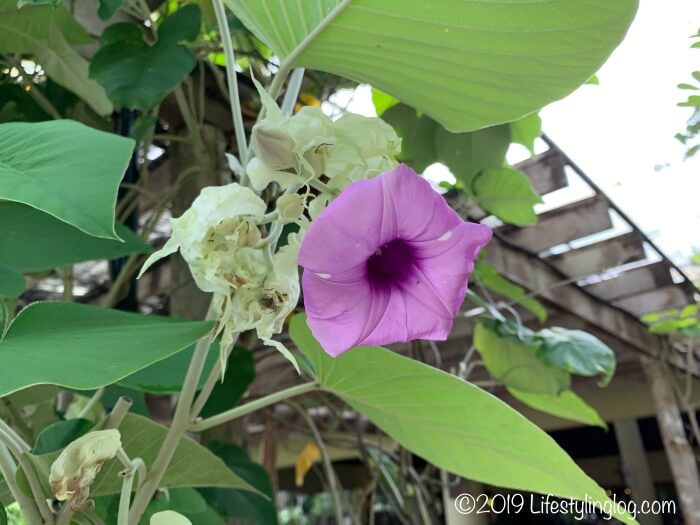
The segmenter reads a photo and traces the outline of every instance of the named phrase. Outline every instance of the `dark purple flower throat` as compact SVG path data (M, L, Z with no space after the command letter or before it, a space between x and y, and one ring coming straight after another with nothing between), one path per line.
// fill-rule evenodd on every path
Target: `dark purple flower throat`
M390 288L390 287L403 284L410 279L415 269L415 257L411 246L403 240L399 239L395 239L379 247L375 253L368 258L367 263L367 274L371 284L378 288Z

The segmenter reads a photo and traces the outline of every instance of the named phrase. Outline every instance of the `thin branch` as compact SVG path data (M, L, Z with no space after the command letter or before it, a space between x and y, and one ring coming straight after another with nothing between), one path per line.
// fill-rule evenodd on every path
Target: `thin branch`
M86 418L88 415L99 402L105 392L105 386L95 391L88 402L83 408L77 417L80 418Z
M24 516L30 525L41 524L42 518L34 501L26 496L17 485L15 475L17 466L12 456L6 446L0 443L0 473L4 478L10 492L15 500L18 504Z
M226 361L230 355L237 341L239 334L233 334L233 344L226 350L226 354L216 361L203 387L200 391L193 405L190 416L191 420L193 421L198 417L212 393L218 381L223 380L222 373L222 362Z
M292 72L285 94L281 108L282 114L288 116L292 115L297 100L300 92L305 71L305 68L296 68Z
M196 421L190 426L190 430L194 432L200 432L217 426L279 402L287 400L289 398L316 390L318 386L314 381L291 387L255 400L243 405L229 410L217 415L202 420Z
M172 422L167 434L153 463L143 486L137 493L129 514L129 524L134 525L138 523L146 508L159 486L165 472L173 457L178 444L185 433L190 422L190 413L196 390L213 338L211 334L198 341L185 378ZM207 316L208 320L214 317L214 309L210 306Z
M44 522L49 525L54 523L54 517L47 503L46 498L43 492L42 486L32 465L28 459L26 453L10 435L0 427L0 442L6 446L14 456L25 474L33 496Z
M224 5L222 0L212 0L221 37L226 59L226 70L231 112L237 145L239 160L244 167L247 164L248 150L243 119L241 109L237 78L236 77L236 64L232 39L229 28Z

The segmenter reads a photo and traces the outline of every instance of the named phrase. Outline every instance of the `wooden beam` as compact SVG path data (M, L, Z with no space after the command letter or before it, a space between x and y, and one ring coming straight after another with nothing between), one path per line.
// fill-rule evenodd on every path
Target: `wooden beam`
M548 193L564 187L568 186L568 181L565 171L566 160L562 153L556 149L550 149L532 158L519 163L515 167L525 173L531 180L534 190L540 195Z
M615 305L638 316L651 312L655 312L667 309L681 307L693 302L693 296L691 291L687 287L680 284L666 286L660 288L629 296L613 302Z
M557 245L565 243L612 228L607 199L601 194L595 196L542 213L538 217L538 222L535 226L524 228L518 228L507 226L502 229L502 233L513 243L531 252L537 253Z
M653 398L656 409L658 422L667 456L671 467L685 525L700 525L700 479L697 466L697 461L689 444L685 433L683 421L675 399L671 380L659 361L642 357L642 363Z
M674 284L669 268L668 264L663 261L656 262L625 271L615 278L604 280L584 287L587 291L600 298L607 301L628 296Z
M583 247L547 257L547 260L567 275L584 277L590 275L625 264L644 259L645 255L643 240L638 231L628 233L590 244Z

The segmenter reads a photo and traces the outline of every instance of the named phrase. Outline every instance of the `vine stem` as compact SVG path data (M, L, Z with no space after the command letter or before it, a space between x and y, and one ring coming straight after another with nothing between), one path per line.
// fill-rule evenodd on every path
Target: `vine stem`
M247 162L247 154L248 150L242 113L240 103L240 97L238 88L237 75L235 68L236 64L232 38L230 33L223 0L212 0L219 30L222 40L226 62L226 72L231 111L238 151L241 164L245 166Z
M218 380L223 381L222 372L222 363L227 360L234 348L240 334L233 334L233 342L230 347L226 350L226 354L216 361L204 385L200 391L192 407L190 415L190 421L192 421L198 417L212 393Z
M303 384L288 388L263 397L256 400L208 418L196 421L190 426L190 430L194 432L201 432L241 417L258 410L295 396L310 392L318 389L318 385L314 382L309 382Z
M40 482L33 467L27 458L26 453L18 443L12 437L0 427L0 443L5 445L14 456L22 469L24 471L36 504L45 524L52 525L55 523L54 516L47 504Z
M210 335L205 338L200 339L197 344L185 378L171 425L143 485L134 498L128 521L129 525L137 525L148 504L157 490L168 466L173 458L176 449L181 439L187 430L190 420L190 413L199 379L202 374L207 356L214 336ZM206 319L210 319L215 315L211 306Z
M14 499L18 504L24 516L30 525L41 524L43 521L35 502L24 494L17 485L15 479L16 464L8 449L4 444L0 442L0 473L4 478L9 489Z
M297 68L292 72L281 108L283 115L287 116L291 116L294 110L295 104L301 90L305 69L303 68Z
M139 473L140 481L143 481L143 474L145 471L145 464L140 458L136 458L132 461L128 457L124 450L120 449L117 454L118 458L126 468L122 473L123 479L118 508L118 512L117 525L128 525L129 515L129 509L134 479L137 473Z
M97 405L105 392L105 387L101 387L94 393L86 404L77 417L80 418L86 418L89 414L92 409Z

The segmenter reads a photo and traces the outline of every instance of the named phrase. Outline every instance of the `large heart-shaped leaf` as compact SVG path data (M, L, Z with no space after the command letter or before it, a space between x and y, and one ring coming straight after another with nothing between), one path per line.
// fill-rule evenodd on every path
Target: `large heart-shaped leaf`
M182 437L159 486L165 488L188 487L222 487L239 489L259 493L259 491L235 473L219 458L206 448L188 437ZM143 416L128 414L119 427L123 448L130 458L141 458L149 470L167 433L167 428ZM122 463L117 459L113 459L103 465L97 478L90 489L90 496L105 496L119 493L122 485L122 478L119 474L124 468ZM48 473L51 465L61 452L55 452L38 456L30 454L28 456L40 474L45 492L49 496ZM26 487L26 480L20 474L17 481L21 486Z
M536 410L550 414L565 419L575 421L586 424L607 428L606 424L595 409L588 404L571 390L566 390L557 394L543 394L524 391L511 388L508 388L508 392L515 398L522 403Z
M47 40L52 27L56 27L70 44L82 44L90 42L90 37L71 15L69 11L62 6L55 7L47 5L37 6L28 6L23 9L18 9L16 0L0 0L0 53L33 53L38 45Z
M111 384L134 372L186 348L205 335L213 327L211 322L179 322L170 318L142 315L73 303L32 303L14 319L0 345L0 397L32 385L53 384L70 388L88 390Z
M538 346L534 345L526 345L515 337L509 337L489 328L485 323L481 322L476 326L474 334L474 345L481 355L484 365L495 380L508 387L539 394L557 395L570 387L570 375L565 371L546 364L537 358Z
M255 364L252 352L244 348L235 346L229 357L227 364L223 382L217 383L207 402L201 412L201 417L209 417L217 414L234 407L239 401L255 378Z
M492 395L454 376L380 347L358 347L336 358L330 357L314 339L303 315L296 315L291 322L290 333L293 340L315 367L317 380L323 389L336 394L403 446L435 465L466 478L497 486L589 501L602 505L610 503L603 489L587 476L552 438L516 411ZM617 514L618 518L628 523L636 523L629 516Z
M472 184L472 190L479 205L486 211L495 215L506 222L521 226L535 225L537 221L537 216L534 210L534 205L542 202L540 197L534 190L530 181L525 174L517 170L504 167L497 169L487 169L477 175Z
M245 449L229 443L211 442L207 446L237 474L253 486L265 496L239 490L219 488L201 489L202 493L211 506L224 516L257 525L277 525L278 521L277 513L272 501L273 496L271 483L267 472L263 466L252 461Z
M0 300L3 298L13 298L22 293L26 285L25 281L21 273L7 266L0 264Z
M429 0L420 2L400 0L330 0L299 2L284 0L227 0L227 4L247 26L290 66L301 66L335 73L357 81L368 82L404 102L430 115L451 131L466 131L517 119L571 92L599 68L622 39L636 11L637 0L535 0L524 2L506 2L475 0Z
M616 359L614 351L600 340L591 334L578 330L572 330L560 327L553 327L540 330L537 334L542 340L538 356L542 362L579 375L588 376L600 375L602 387L607 385L613 377L616 366Z
M93 237L74 227L30 206L13 202L0 202L0 224L5 225L0 236L0 264L20 272L37 272L85 261L101 259L114 259L136 253L147 253L153 249L141 240L133 231L120 224L116 224L115 231L123 241Z
M90 65L90 76L102 85L111 99L116 105L146 110L154 106L176 87L192 69L196 63L194 56L181 42L195 39L199 31L201 16L199 8L193 4L179 9L164 20L158 31L158 41L153 45L149 45L144 39L144 35L138 26L128 23L119 23L109 26L103 33L100 39L100 49L95 55Z
M119 385L135 390L157 394L175 394L180 392L195 348L194 344L189 348L139 371L119 381ZM203 372L200 378L198 389L203 386L216 362L219 358L219 349L218 342L214 342L211 347L206 359Z
M35 53L38 61L52 80L76 94L91 106L98 115L109 115L113 111L113 107L102 86L88 77L89 62L76 52L56 26L52 26L49 32L48 39L38 44Z
M130 159L134 144L133 140L96 130L74 121L61 120L39 123L0 123L0 199L24 203L50 214L95 237L118 239L114 229L114 211L118 186Z

